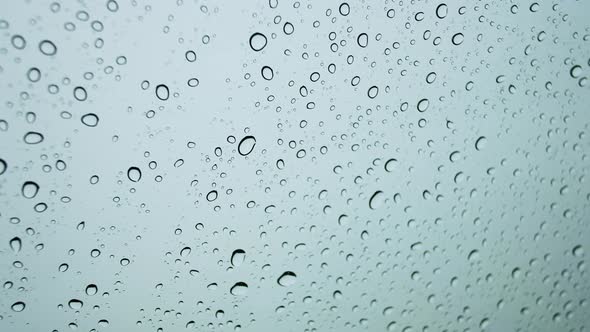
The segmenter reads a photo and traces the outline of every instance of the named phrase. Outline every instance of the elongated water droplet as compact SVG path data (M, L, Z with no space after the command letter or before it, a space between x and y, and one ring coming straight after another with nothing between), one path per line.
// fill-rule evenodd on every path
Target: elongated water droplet
M18 237L13 237L9 242L10 248L16 253L20 252L20 251L22 247L22 242L20 238Z
M21 190L21 192L22 196L28 199L32 199L33 198L37 195L39 189L39 185L36 183L31 181L27 181L22 185Z
M231 256L231 264L236 267L240 266L245 260L245 251L241 249L237 249L235 250L234 250Z
M379 190L374 193L369 200L369 207L374 210L380 207L382 204L385 198L385 194L381 191Z
M238 149L238 153L243 156L246 156L250 154L253 150L256 144L256 140L255 137L251 136L246 136L239 142Z

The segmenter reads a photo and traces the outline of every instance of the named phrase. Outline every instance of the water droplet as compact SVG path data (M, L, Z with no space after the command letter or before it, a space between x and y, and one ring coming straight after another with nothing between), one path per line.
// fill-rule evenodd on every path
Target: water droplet
M463 43L464 39L464 35L461 33L456 33L452 38L452 43L455 45L459 45Z
M487 138L485 136L481 136L476 140L475 145L476 150L479 151L483 150L485 147L487 142Z
M379 89L377 86L373 86L369 88L367 93L368 97L372 99L376 97L378 95Z
M245 251L241 249L237 249L233 251L233 252L230 260L232 265L236 267L240 266L245 260Z
M418 111L421 112L425 112L428 108L429 104L429 100L427 99L422 99L418 102L417 107Z
M41 79L41 73L39 69L35 67L31 67L27 72L27 77L29 80L30 81L34 83L37 82Z
M230 294L234 295L235 296L242 296L246 294L248 290L248 285L244 282L236 282L230 289Z
M345 3L340 4L339 9L339 13L343 16L348 16L350 13L350 7L348 3L344 2Z
M37 194L39 189L39 185L36 183L32 181L27 181L22 185L21 189L21 193L23 197L30 199L34 198Z
M142 175L142 173L140 169L137 167L133 166L128 169L127 174L128 179L133 182L137 182L141 179Z
M169 97L169 89L166 85L162 84L160 84L156 86L156 90L155 91L157 98L163 101L167 100Z
M243 156L247 156L248 155L252 152L256 144L256 140L255 137L251 136L246 136L239 142L238 147L238 153Z
M22 247L22 242L20 238L18 237L14 237L9 241L9 245L12 250L16 253L20 252L20 251Z
M378 190L370 197L369 202L369 207L374 210L380 207L383 203L385 199L385 195L382 191Z
M368 35L365 33L361 33L357 38L357 43L360 47L364 48L368 46Z
M94 284L90 284L86 287L85 292L88 296L92 296L98 293L98 289L97 285Z
M290 271L286 271L277 279L277 283L281 286L285 287L293 285L296 281L297 277L295 273Z
M267 43L267 38L264 34L257 32L253 34L252 34L249 40L249 44L252 50L256 51L256 52L260 51L266 47Z
M79 101L85 101L87 98L87 92L85 88L80 86L78 86L74 88L73 93L74 98Z
M216 190L212 190L206 195L206 199L210 202L212 202L216 200L218 196L218 192Z
M189 247L183 247L185 248L181 249L180 254L181 257L187 257L191 252L191 248Z
M39 49L41 53L48 56L52 56L56 54L57 50L57 48L53 42L48 40L44 40L39 43Z
M266 80L272 80L274 76L274 72L272 68L268 66L264 66L263 68L262 66L261 73L262 77Z
M16 312L22 312L24 310L26 306L24 302L20 302L20 301L12 304L11 309Z
M31 131L31 132L26 133L23 138L24 142L27 144L38 144L44 141L44 136L40 133Z
M11 43L15 49L21 50L25 48L26 46L26 40L20 35L15 35L11 37Z
M398 164L398 163L397 159L393 158L392 158L388 160L387 160L384 165L384 169L388 172L391 172L395 170Z
M83 306L83 302L77 299L71 299L68 303L68 305L71 309L76 310L80 310Z
M97 126L99 121L99 117L96 114L92 113L87 113L81 117L81 122L85 125L91 127L95 127Z
M436 9L436 16L440 19L442 19L446 17L448 13L448 6L444 3L440 4L439 4Z

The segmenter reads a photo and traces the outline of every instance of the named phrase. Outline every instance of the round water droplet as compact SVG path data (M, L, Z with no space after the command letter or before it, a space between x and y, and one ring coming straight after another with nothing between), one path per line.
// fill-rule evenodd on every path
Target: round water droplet
M372 99L376 97L378 94L379 90L377 86L373 86L369 88L367 93L368 97Z
M250 154L253 150L256 144L256 140L255 137L251 136L246 136L239 142L238 147L238 153L243 156L246 156Z
M456 33L452 38L452 42L454 45L458 45L462 44L464 39L464 35L461 33Z
M387 160L384 165L384 169L388 172L391 172L395 170L398 164L398 163L397 159L393 158L392 158L388 160Z
M44 40L39 43L39 49L43 55L52 56L57 53L57 48L54 43L48 40Z
M443 4L439 4L436 9L436 16L440 19L442 19L446 17L448 13L448 7L446 4L442 3Z
M71 309L76 310L80 310L83 306L83 302L77 299L71 299L68 303L68 305Z
M268 66L264 66L263 68L262 66L261 73L262 77L266 80L272 80L274 76L274 72L272 68Z
M199 85L200 81L196 78L191 78L187 81L187 85L190 87L197 87Z
M350 7L348 3L344 2L345 3L340 4L339 9L339 13L343 16L348 16L350 13Z
M34 83L39 81L41 78L41 73L39 69L35 67L31 68L27 71L27 77L29 80L30 81Z
M128 179L133 182L137 182L141 179L142 175L142 173L140 169L137 167L133 166L129 168L127 172Z
M19 301L12 304L11 309L16 312L22 312L25 308L26 306L24 302Z
M87 295L92 296L98 293L98 287L94 284L90 284L86 287L85 291Z
M285 287L293 285L296 281L297 277L295 273L290 271L286 271L277 279L277 283L281 286Z
M385 195L381 190L377 191L370 197L369 202L369 207L374 210L380 207L383 203L385 199Z
M252 50L256 51L256 52L260 51L266 47L267 43L267 38L264 34L257 32L253 34L252 34L249 40L249 44Z
M483 150L485 147L487 142L487 138L485 136L481 136L476 140L475 145L476 150L479 151Z
M577 245L573 248L572 253L575 257L582 257L584 254L584 250L582 246L583 245Z
M236 282L230 289L230 294L234 295L235 296L242 296L246 294L248 290L248 285L244 282Z
M26 144L37 144L41 143L44 139L44 137L41 133L35 132L29 132L24 135L23 139Z
M85 125L91 127L95 127L97 126L99 121L99 117L96 114L92 113L87 113L81 117L81 122Z
M237 249L233 251L233 252L230 260L232 265L236 267L240 266L245 260L245 255L246 257L245 251L241 249Z
M12 250L16 253L20 252L20 251L22 247L22 242L20 238L18 237L14 237L9 241L9 245Z
M208 194L207 192L206 199L210 202L212 202L216 200L218 196L218 192L215 190L211 190Z
M79 101L85 101L87 98L87 92L85 88L80 86L78 86L74 88L73 93L75 99Z
M34 198L37 194L39 189L39 185L36 183L32 181L27 181L22 185L21 189L21 193L23 197L30 199Z
M15 49L21 50L25 48L26 46L26 40L20 35L15 35L11 37L11 43Z
M166 85L162 84L160 84L156 86L156 90L155 91L157 98L163 101L167 100L169 97L169 89Z

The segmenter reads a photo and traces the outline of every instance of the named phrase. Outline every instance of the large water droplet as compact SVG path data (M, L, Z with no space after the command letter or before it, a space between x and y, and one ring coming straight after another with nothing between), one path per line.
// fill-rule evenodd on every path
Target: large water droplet
M191 252L191 248L189 247L183 247L185 248L181 249L180 254L181 257L187 257Z
M14 237L9 241L9 245L12 250L16 253L20 252L20 251L22 247L22 242L20 238L18 237Z
M249 42L251 49L257 52L262 50L263 49L264 49L267 44L267 39L265 35L261 33L257 32L253 34L252 34L249 40Z
M240 266L245 260L245 255L246 257L245 251L241 249L237 249L235 250L234 250L231 256L231 264L236 267Z
M44 136L40 133L31 131L26 133L23 138L24 142L28 144L37 144L41 143L44 139Z
M18 301L20 302L14 302L16 303L12 304L11 309L16 312L22 312L25 308L26 306L24 302Z
M99 117L96 114L92 113L87 113L81 117L81 122L85 125L91 127L95 127L97 126L99 121Z
M142 173L140 169L137 167L133 166L129 168L127 172L128 179L133 182L137 182L141 179L142 175Z
M285 287L293 285L296 281L297 277L295 273L290 271L286 271L277 279L277 283L282 286Z
M485 148L487 142L487 138L485 136L481 136L476 140L475 145L476 150L480 151Z
M377 191L370 197L369 202L369 207L372 209L376 209L380 207L383 203L385 199L385 195L381 190Z
M36 183L31 181L27 181L22 185L21 189L21 193L23 197L30 199L34 198L37 194L39 189L39 185Z
M246 136L239 142L238 149L238 153L243 156L246 156L252 152L256 144L256 140L255 137L251 136Z
M93 284L89 284L86 288L85 291L87 295L92 296L98 293L98 289L97 285Z
M230 289L230 294L234 295L235 296L242 296L246 294L248 290L248 286L246 283L242 282L236 282Z
M169 89L166 85L162 84L156 86L156 90L155 90L157 98L163 101L167 100L169 97Z
M76 299L72 299L68 302L68 305L71 309L76 310L80 310L83 306L83 302L80 300Z

